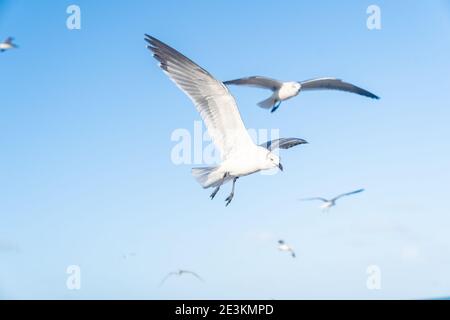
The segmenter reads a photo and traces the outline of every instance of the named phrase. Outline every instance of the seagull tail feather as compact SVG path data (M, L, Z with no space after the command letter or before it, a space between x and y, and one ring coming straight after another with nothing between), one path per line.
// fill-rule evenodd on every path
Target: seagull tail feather
M273 97L269 97L269 98L262 101L258 103L258 106L265 109L269 109L273 107L275 105L276 101Z
M192 174L197 181L202 187L206 189L206 188L215 187L223 183L223 173L222 173L218 170L218 167L203 167L199 168L193 168L192 170Z

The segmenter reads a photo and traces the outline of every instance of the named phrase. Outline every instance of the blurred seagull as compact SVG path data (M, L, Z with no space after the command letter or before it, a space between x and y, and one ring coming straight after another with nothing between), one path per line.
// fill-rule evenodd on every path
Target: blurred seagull
M6 40L0 43L0 52L3 52L10 49L14 48L18 48L18 46L13 43L14 38L10 37L9 36Z
M283 240L279 240L278 243L279 244L278 249L281 251L286 252L290 252L292 257L295 258L296 256L294 251L293 248L286 244Z
M179 270L177 271L168 273L163 279L160 284L159 286L162 286L168 278L172 277L173 276L178 276L180 277L185 274L189 274L193 276L199 280L203 282L205 281L199 276L199 275L194 272L187 270Z
M221 153L222 162L219 166L213 167L196 168L192 169L192 173L196 180L205 188L216 188L211 195L211 200L215 197L221 186L229 181L233 182L232 191L225 201L228 207L234 196L235 184L238 178L244 176L264 170L275 168L283 169L280 158L271 151L277 147L283 149L289 148L293 146L306 143L305 140L293 138L268 142L261 146L256 145L252 140L246 129L242 120L235 100L223 83L215 79L211 74L177 51L152 36L146 35L145 40L149 43L148 48L153 52L153 56L160 62L159 66L168 76L192 101L200 114L215 145Z
M258 76L253 76L234 80L226 81L223 84L230 85L238 85L251 86L270 90L274 92L269 98L258 103L261 108L270 109L273 114L280 106L282 101L284 101L296 96L302 91L315 90L338 90L357 94L375 99L379 99L379 97L361 88L354 85L335 78L317 78L309 80L297 82L283 82L270 78Z
M347 196L353 195L365 191L364 189L358 189L358 190L342 194L331 199L326 199L321 197L317 197L301 199L299 200L304 201L319 200L323 202L325 203L320 207L320 208L327 211L332 207L336 205L336 201L341 198Z
M131 258L132 257L136 257L136 253L135 252L131 252L129 253L124 253L122 256L123 259Z

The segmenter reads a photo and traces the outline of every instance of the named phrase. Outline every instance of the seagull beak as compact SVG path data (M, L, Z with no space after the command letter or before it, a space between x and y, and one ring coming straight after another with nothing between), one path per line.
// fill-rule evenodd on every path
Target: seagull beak
M279 162L278 167L281 171L283 171L283 167L281 163L280 164Z

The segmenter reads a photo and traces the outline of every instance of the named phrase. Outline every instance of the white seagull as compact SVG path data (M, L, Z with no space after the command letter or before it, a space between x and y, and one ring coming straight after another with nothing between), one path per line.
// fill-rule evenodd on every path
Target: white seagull
M264 170L275 168L283 169L278 156L271 151L276 148L286 149L296 145L307 143L305 140L293 138L276 140L259 146L254 143L247 131L242 120L235 100L223 83L215 79L211 74L177 51L152 36L146 35L145 40L149 43L148 48L153 52L153 56L160 62L159 66L168 76L192 101L200 114L215 145L221 154L222 161L220 165L213 167L194 168L191 172L203 188L215 188L211 198L215 196L223 184L232 180L233 184L231 193L226 200L227 207L233 198L236 180L240 177L248 175Z
M7 38L7 39L2 42L0 42L0 52L3 52L10 49L14 48L18 48L18 46L17 45L13 43L14 38L10 37Z
M301 91L316 90L336 90L354 93L375 99L379 99L379 97L361 88L354 85L335 78L317 78L309 80L297 82L285 82L261 76L254 76L227 81L223 84L230 85L238 85L251 86L270 90L274 93L269 98L258 103L261 108L270 109L272 113L278 109L281 104L281 102L297 96Z
M188 274L193 276L199 280L203 282L205 281L199 276L199 275L194 272L187 270L179 270L177 271L171 272L166 275L160 283L159 286L162 286L168 278L172 277L173 276L179 276L179 277L185 274Z
M286 252L290 252L292 257L295 258L296 256L294 251L293 248L286 244L283 240L279 240L278 243L279 244L278 249L281 251Z
M323 203L324 204L319 207L324 210L328 210L332 207L336 205L336 201L341 198L347 196L353 195L365 191L364 189L358 189L358 190L342 194L331 199L326 199L321 197L317 197L301 199L299 200L304 201L319 200L323 202Z

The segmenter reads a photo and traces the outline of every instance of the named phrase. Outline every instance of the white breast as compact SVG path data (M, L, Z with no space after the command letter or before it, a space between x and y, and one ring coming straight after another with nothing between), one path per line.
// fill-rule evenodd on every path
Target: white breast
M327 202L323 204L320 208L325 209L329 208L333 206L333 203L331 202Z
M10 44L6 43L0 43L0 49L4 50L9 49L13 48L12 47Z
M282 86L277 93L278 97L277 98L282 101L296 96L299 92L300 87L298 83L294 82L287 82L282 85Z

